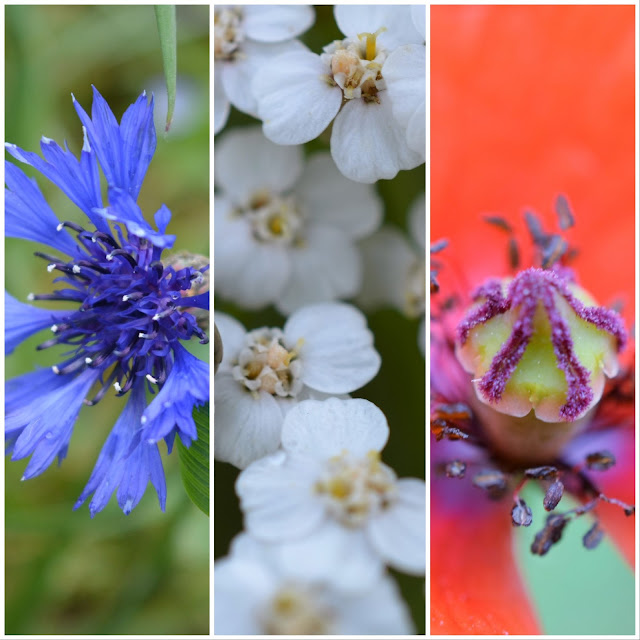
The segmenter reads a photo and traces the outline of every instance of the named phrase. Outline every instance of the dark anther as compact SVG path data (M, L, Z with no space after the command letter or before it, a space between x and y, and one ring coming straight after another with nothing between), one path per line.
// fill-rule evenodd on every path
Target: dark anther
M437 271L434 270L430 270L430 294L433 294L438 292L440 288L439 284L437 280Z
M501 229L508 233L512 233L513 231L512 227L507 221L507 220L500 216L486 215L488 216L484 216L484 220L488 223Z
M98 239L116 249L120 248L118 244L111 235L98 231L97 231L92 234L91 238L94 243Z
M84 228L77 224L69 221L62 221L58 226L58 230L60 230L64 227L70 228L78 233L80 233L85 232Z
M155 262L150 263L149 268L153 270L157 275L158 279L161 277L164 271L164 267L162 262L158 261L153 261Z
M545 240L542 250L542 263L541 265L543 269L547 269L557 262L566 252L568 248L567 242L558 235L549 235Z
M43 258L45 260L50 263L59 264L63 264L63 262L59 257L53 256L49 254L37 251L33 253L37 257Z
M630 516L634 515L635 511L635 506L627 504L619 500L614 498L610 498L603 494L601 494L597 497L601 500L608 503L613 504L622 508L626 516Z
M568 521L563 515L549 515L547 519L546 523L543 529L537 533L531 547L531 553L542 556L546 554L552 546L560 540L562 535L563 530Z
M543 501L543 505L546 511L550 511L554 510L562 498L564 490L564 485L559 479L555 479L548 488Z
M445 472L448 477L453 478L463 478L465 474L466 468L466 464L462 461L457 460L453 460L446 464L445 468Z
M583 544L585 548L590 550L596 548L602 540L604 535L604 531L600 528L599 523L596 522L587 532L583 537Z
M605 450L605 451L598 452L587 455L585 459L587 467L591 470L604 471L615 465L615 456L610 452Z
M133 268L137 267L137 261L126 251L122 249L115 249L107 256L121 256L126 259Z
M85 260L78 260L76 263L78 266L91 269L99 273L105 274L109 273L109 270L105 268L98 264L95 264L89 261Z
M492 469L487 469L481 471L474 476L471 482L477 487L487 491L488 495L493 499L498 499L503 496L507 488L507 483L505 475L500 471Z
M532 512L530 508L521 498L518 498L513 507L511 512L512 522L514 526L523 526L527 527L531 525L532 521Z
M471 419L472 415L471 409L465 403L457 402L459 403L443 404L439 405L435 411L438 418L445 420L467 420Z
M431 420L431 432L435 435L437 442L445 438L452 440L466 439L470 436L456 427L450 426L445 420L439 419Z
M544 240L546 236L541 224L537 217L531 212L526 210L525 215L525 220L529 231L535 244L539 246Z
M438 241L437 241L431 245L430 246L430 254L434 254L439 252L446 248L450 242L446 239L442 239Z
M516 240L513 236L509 240L508 248L509 262L510 266L513 270L517 270L520 265L520 257L518 245Z
M559 194L556 198L555 203L555 210L558 217L559 225L562 230L566 230L570 228L574 225L574 217L567 198L563 194Z
M524 475L529 478L538 479L554 479L558 476L558 471L556 467L550 466L540 466L542 467L529 468L524 471Z

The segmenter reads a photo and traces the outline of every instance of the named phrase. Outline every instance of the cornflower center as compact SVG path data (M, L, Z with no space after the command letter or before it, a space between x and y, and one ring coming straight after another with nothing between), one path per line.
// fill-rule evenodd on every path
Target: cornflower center
M48 261L48 272L59 271L63 274L54 281L67 285L51 294L29 295L29 300L53 300L73 303L80 306L50 328L55 337L37 346L41 350L56 345L68 345L67 359L51 368L59 375L75 373L88 368L100 369L103 386L92 401L84 401L91 405L99 402L112 383L119 395L125 394L139 378L145 378L150 385L161 388L171 369L170 347L178 340L189 340L195 334L203 345L209 340L198 326L195 317L180 308L190 306L190 299L182 295L201 283L208 267L198 270L190 266L177 270L158 261L160 251L146 240L133 236L126 238L117 227L118 242L112 235L98 231L91 233L72 222L62 222L57 230L67 227L77 233L78 256L67 262L55 256L39 252L34 254Z
M321 476L316 483L314 489L324 500L329 513L344 525L351 527L360 527L374 514L388 507L394 500L396 493L396 476L392 469L381 462L379 451L370 451L363 459L356 459L346 451L330 459L327 463Z
M250 391L255 392L263 391L267 393L281 397L295 397L303 387L303 383L301 379L302 367L296 348L289 348L286 344L282 330L275 328L262 328L247 333L244 340L244 344L232 368L232 374L234 378Z
M221 9L216 8L214 11L214 52L215 60L228 61L236 59L240 54L239 50L244 39L244 33L242 28L243 12L241 7L229 7Z
M264 633L270 635L325 635L331 633L332 614L328 607L322 603L317 590L300 584L284 584L278 590L260 614Z
M237 209L235 213L246 217L250 223L252 232L256 240L266 243L288 246L298 245L304 242L304 216L296 200L295 196L274 194L267 190L260 190L252 194L247 207Z
M358 34L357 38L347 38L343 40L337 40L324 47L321 59L331 68L331 74L326 77L326 81L331 84L337 84L342 89L344 99L348 100L361 98L367 102L374 102L379 103L378 92L386 89L386 84L381 73L382 67L388 55L388 51L377 43L377 36L386 29L383 27L374 33L364 33Z

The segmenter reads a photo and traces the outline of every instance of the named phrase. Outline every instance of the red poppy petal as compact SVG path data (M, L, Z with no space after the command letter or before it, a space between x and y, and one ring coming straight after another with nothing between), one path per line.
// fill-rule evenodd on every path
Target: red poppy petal
M528 238L522 218L523 209L530 208L540 214L548 231L557 229L551 202L560 191L567 194L576 215L576 227L568 231L568 239L581 251L575 263L580 283L601 303L609 303L615 297L625 298L625 318L631 322L634 306L635 101L634 80L635 15L633 6L435 6L431 10L431 239L447 238L452 242L441 257L457 264L474 286L487 276L507 274L507 234L482 222L482 214L502 214L515 227L520 239ZM445 267L439 275L442 292L446 294L453 269Z
M461 504L451 509L451 501L438 492L441 482L432 480L431 524L431 635L499 635L506 634L533 635L541 632L526 590L521 580L514 556L510 511L506 502L495 503L478 494L469 506L471 511L465 511Z

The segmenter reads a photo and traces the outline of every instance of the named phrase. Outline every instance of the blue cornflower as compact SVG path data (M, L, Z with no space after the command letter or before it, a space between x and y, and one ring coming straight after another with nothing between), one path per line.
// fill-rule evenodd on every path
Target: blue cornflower
M74 509L94 494L89 505L91 516L103 509L116 489L119 507L127 514L138 504L150 480L164 511L167 489L157 442L164 438L170 453L176 434L187 447L198 437L191 411L209 400L209 365L189 353L180 342L196 338L204 345L208 340L190 310L209 307L209 292L199 293L208 266L199 268L162 263L162 250L172 248L176 236L164 234L172 215L164 204L155 214L156 231L144 219L136 200L156 146L152 100L144 93L125 112L120 123L95 87L91 118L73 97L74 106L83 125L84 141L80 159L48 138L41 138L42 157L7 143L6 150L18 161L30 165L59 187L90 219L90 229L69 221L60 222L45 200L35 181L27 177L16 165L6 161L6 235L44 243L63 256L35 252L47 261L49 272L58 271L60 287L50 294L28 295L28 299L74 303L74 310L46 310L32 307L5 293L7 354L28 337L48 327L54 335L36 348L67 345L63 360L49 369L39 369L6 382L6 451L16 460L31 456L22 479L31 478L43 472L57 456L60 463L66 455L74 424L83 404L95 405L113 385L118 396L128 395L128 401L102 449L93 472ZM98 166L107 180L108 205L103 204ZM93 386L99 388L90 401L86 398ZM146 390L155 395L147 407Z

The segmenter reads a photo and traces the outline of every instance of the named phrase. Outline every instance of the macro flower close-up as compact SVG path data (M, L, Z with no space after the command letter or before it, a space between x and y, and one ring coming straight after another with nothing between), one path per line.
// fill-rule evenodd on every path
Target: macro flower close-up
M314 10L311 6L255 5L221 5L214 7L215 48L214 52L215 74L214 133L221 131L227 123L231 106L251 115L256 116L256 100L251 89L252 79L270 59L287 52L304 51L305 47L295 38L308 29L314 22Z
M223 313L216 313L216 322L225 351L216 379L216 458L244 468L251 462L275 451L280 445L280 436L285 415L300 400L311 397L321 398L331 394L347 394L360 388L374 377L380 368L380 357L373 345L373 336L366 326L366 317L353 306L337 303L320 303L301 308L290 316L282 329L265 327L247 332L237 320Z
M424 481L414 478L398 478L393 470L381 461L381 452L389 436L389 427L383 413L368 400L331 398L323 401L304 400L289 411L282 427L282 450L254 462L239 475L236 485L248 533L260 541L271 543L279 562L292 575L331 581L345 589L354 591L380 578L385 564L407 573L421 575L425 569L425 507L426 493Z
M396 60L393 67L394 78L402 77L406 81L395 83L393 101L387 90L384 73L386 60L397 50L424 43L424 33L420 33L409 6L379 5L337 5L334 10L336 22L345 38L326 45L321 55L308 51L294 51L279 56L253 80L252 86L265 136L277 144L289 145L305 143L316 138L333 122L331 137L331 154L340 172L351 180L371 184L382 178L391 179L401 170L412 169L425 161L424 140L408 143L407 132L411 116L397 106L407 97L410 104L421 104L419 98L424 95L424 66L413 62L413 52L404 59ZM419 47L415 53L418 59L424 58L424 49ZM289 82L292 75L299 80L295 83Z
M431 12L431 634L441 635L630 634L634 628L635 502L636 435L635 422L635 375L634 188L634 7L590 6L432 7Z
M50 335L39 344L38 351L61 345L68 349L55 365L7 381L5 430L6 450L15 461L31 456L22 479L28 479L43 473L57 456L59 463L66 457L74 424L83 405L95 406L109 392L128 397L126 408L105 444L89 482L75 508L96 492L90 503L91 516L103 509L116 489L119 507L127 514L139 503L149 481L155 488L163 511L166 503L166 486L157 442L164 438L170 452L177 434L187 447L197 436L192 409L209 401L208 365L189 353L183 345L193 338L204 344L209 340L187 308L208 308L208 292L192 295L207 269L187 266L178 270L162 263L163 251L172 246L176 236L164 234L172 215L164 204L155 214L156 231L144 219L136 200L156 146L152 96L143 93L124 113L120 124L99 92L94 88L91 118L73 97L74 105L83 126L84 144L79 158L46 137L41 142L42 157L7 142L6 149L19 162L31 166L56 185L88 217L88 226L58 219L33 179L28 178L16 164L6 161L6 235L49 245L55 253L35 252L50 273L59 273L53 293L28 293L28 301L71 303L76 308L46 312L6 295L8 352L32 334L48 328ZM104 206L100 186L99 167L107 180L108 204ZM146 407L145 388L156 396ZM179 381L185 377L190 380L188 391ZM37 387L38 395L24 392ZM98 389L88 397L94 384Z
M225 133L216 146L216 186L220 189L215 200L216 250L216 292L245 308L254 309L273 304L284 314L308 304L352 297L360 290L363 278L362 258L356 242L374 233L382 220L382 203L372 186L354 183L339 173L327 151L315 154L304 162L302 146L279 146L266 139L258 126Z

